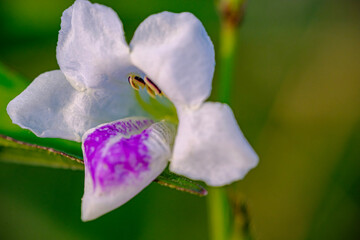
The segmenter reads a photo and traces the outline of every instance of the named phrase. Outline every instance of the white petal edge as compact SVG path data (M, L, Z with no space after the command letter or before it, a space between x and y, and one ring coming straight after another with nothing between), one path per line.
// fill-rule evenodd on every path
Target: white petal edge
M84 91L87 88L95 88L107 81L127 81L127 73L139 71L131 65L129 57L129 48L126 42L122 24L116 13L111 8L97 4L93 4L86 0L76 0L73 5L63 12L61 20L61 28L59 35L57 49L57 58L60 68L71 84L78 90Z
M13 122L23 128L30 130L40 137L61 138L81 142L81 137L87 130L105 122L109 122L118 119L134 115L147 116L138 105L131 89L128 85L123 86L121 83L112 83L104 84L103 88L91 89L81 92L74 89L69 83L63 74L60 70L54 70L40 75L19 95L8 104L7 111Z
M229 106L221 103L206 102L199 108L195 110L185 109L179 111L179 122L178 133L175 142L172 159L170 165L170 170L176 173L190 178L196 180L201 180L212 186L221 186L226 185L241 179L246 175L248 171L256 166L258 162L258 157L243 135Z
M171 124L163 121L152 124L146 130L150 130L149 135L145 142L151 157L150 170L142 173L139 178L129 178L131 184L126 184L112 187L106 191L104 191L98 187L94 189L94 183L90 171L88 167L85 168L85 186L84 195L82 199L82 215L81 217L83 221L89 221L95 219L112 210L124 204L136 195L147 186L159 175L163 172L167 165L168 161L171 156L171 146L172 146L175 134L175 127ZM130 137L130 135L124 135L120 134L114 138L110 138L106 145L106 147L110 146L121 139ZM83 142L85 142L86 138L99 127L107 125L106 123L96 128L90 130L83 136ZM121 120L119 121L127 121L130 119L143 119L135 117ZM141 131L130 133L133 134L140 134ZM84 145L83 146L84 157L85 155L86 157Z
M134 64L145 72L169 98L176 105L199 106L210 95L211 87L215 64L214 49L213 45L201 22L192 14L187 12L179 13L162 12L148 17L138 27L130 44L131 50L131 59Z

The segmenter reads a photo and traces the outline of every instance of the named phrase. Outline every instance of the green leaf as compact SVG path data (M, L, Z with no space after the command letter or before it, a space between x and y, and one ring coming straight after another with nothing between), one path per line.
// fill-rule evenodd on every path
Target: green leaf
M40 166L58 168L77 170L84 170L84 164L82 158L71 155L65 153L51 148L28 143L16 140L8 136L0 135L0 161L22 164ZM172 173L168 170L166 170L154 181L161 185L181 191L186 192L200 196L205 196L207 193L206 189L198 183L189 179Z
M203 186L196 182L185 177L180 176L170 172L167 168L159 177L153 181L156 182L163 186L164 186L175 189L181 191L190 193L196 195L201 196L205 196L207 195L207 191Z
M83 170L84 166L83 161L79 158L59 151L52 148L45 147L16 140L8 136L0 135L0 160L3 161L15 163L33 165L50 167L57 168L62 168L76 170Z

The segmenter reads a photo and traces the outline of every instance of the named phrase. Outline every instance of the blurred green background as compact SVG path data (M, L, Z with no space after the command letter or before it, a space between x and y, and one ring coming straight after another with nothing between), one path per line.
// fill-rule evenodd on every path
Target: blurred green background
M249 0L245 20L239 33L236 63L236 76L231 94L232 106L242 129L260 157L260 164L242 181L234 185L236 192L248 201L253 236L257 239L360 239L360 2L356 0L335 1L331 0ZM206 199L162 187L154 183L125 205L93 222L85 223L80 221L80 200L83 193L83 172L24 166L0 163L0 239L199 239L208 239ZM72 0L0 0L0 62L13 72L30 81L41 73L58 68L55 56L55 50L62 11L72 4ZM128 41L141 21L151 14L165 10L177 12L190 11L202 21L216 47L219 43L219 20L213 1L199 0L158 0L110 1L100 0L98 2L112 7L122 19ZM7 125L10 121L4 109L8 101L21 92L17 89L0 97L0 133L7 133L16 127ZM217 71L213 86L213 97L217 92ZM0 88L7 89L6 81L0 77ZM29 134L22 139L31 139L33 135Z

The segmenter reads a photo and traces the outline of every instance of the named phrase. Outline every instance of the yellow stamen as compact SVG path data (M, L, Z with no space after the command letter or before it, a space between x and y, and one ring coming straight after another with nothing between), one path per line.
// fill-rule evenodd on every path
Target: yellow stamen
M140 87L143 88L145 87L145 83L143 79L137 75L133 74L129 74L128 79L128 81L132 88L136 89L134 90L139 90Z
M145 76L144 81L146 85L147 86L157 95L162 95L162 91L147 77L146 78Z
M156 98L155 92L147 85L146 84L146 89L148 94L153 98Z
M134 73L130 73L128 76L128 81L132 88L138 91L141 88L146 88L147 93L153 98L156 98L156 95L161 96L165 96L167 99L167 97L160 89L150 78L145 76L145 78L143 79L138 75Z
M134 82L136 86L143 88L145 87L145 83L143 79L138 76L135 76L133 80L133 82Z

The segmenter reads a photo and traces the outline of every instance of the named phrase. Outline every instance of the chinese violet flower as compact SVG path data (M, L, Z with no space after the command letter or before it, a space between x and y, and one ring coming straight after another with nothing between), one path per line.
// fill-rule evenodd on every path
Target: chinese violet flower
M85 167L85 191L82 204L82 219L86 221L96 218L125 203L153 181L166 167L170 160L170 171L197 180L201 180L212 186L222 186L243 178L247 172L257 164L258 157L244 137L228 105L214 102L204 102L210 94L215 63L213 45L200 21L190 13L177 13L164 12L150 16L139 25L129 46L126 42L121 21L113 10L105 6L91 3L85 0L78 0L63 13L57 48L57 61L61 69L40 74L22 93L9 103L7 110L13 122L34 132L37 136L59 138L82 142ZM170 122L154 116L153 111L145 111L139 101L139 93L134 90L142 87L146 88L151 96L158 94L170 100L176 109L178 122Z

